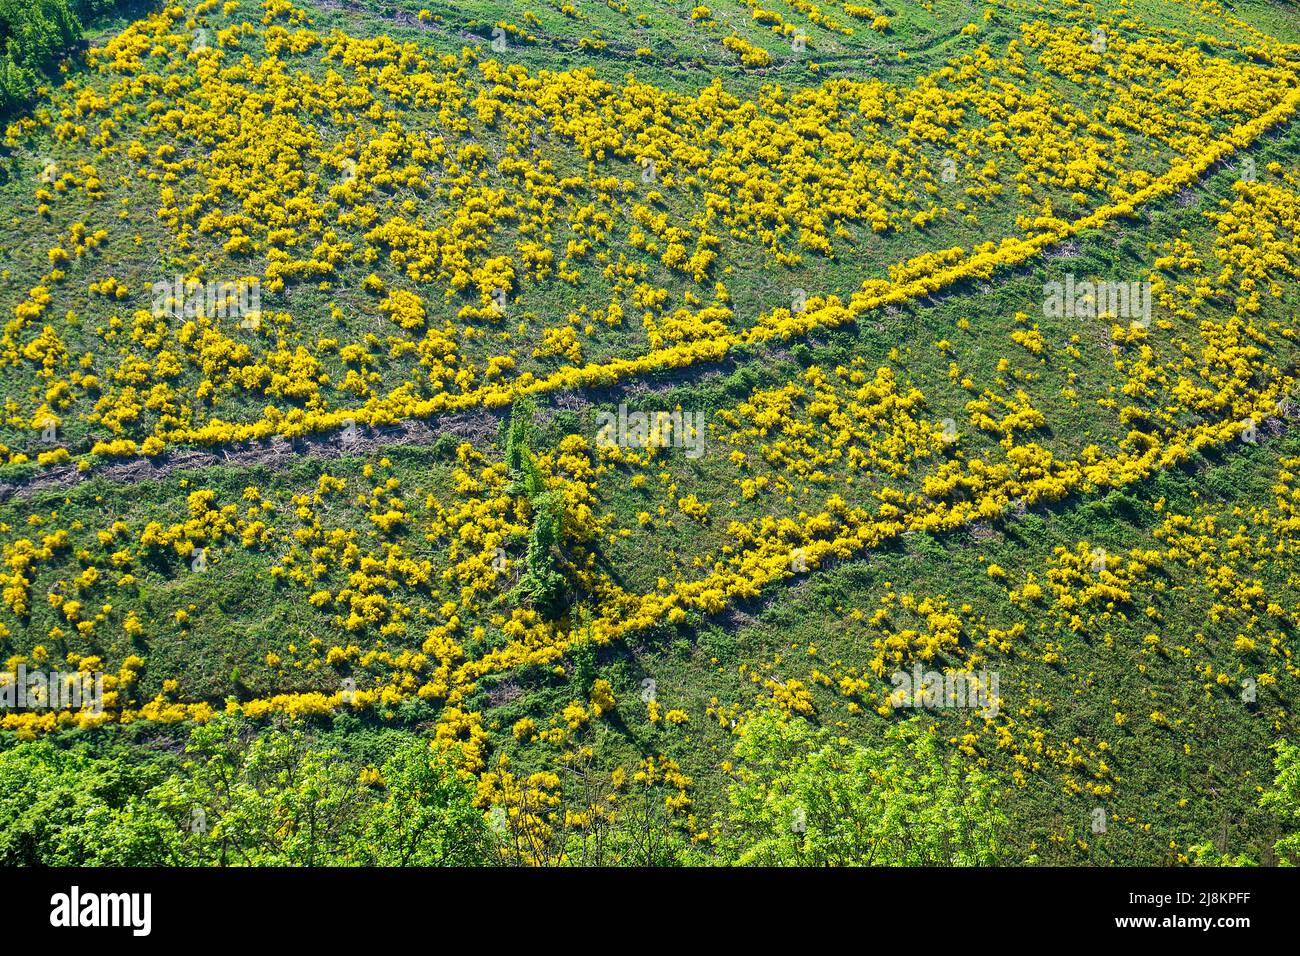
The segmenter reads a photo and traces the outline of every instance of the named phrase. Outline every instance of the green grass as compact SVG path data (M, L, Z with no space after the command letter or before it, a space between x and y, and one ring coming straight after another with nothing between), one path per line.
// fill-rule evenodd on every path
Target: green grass
M491 757L508 754L517 772L552 769L575 744L590 743L602 768L626 767L647 754L671 755L695 780L693 811L702 827L723 803L734 738L729 715L770 702L751 671L808 684L818 722L862 742L877 742L896 717L809 680L810 670L868 666L873 635L850 612L872 613L888 590L944 598L968 621L1026 631L1010 653L983 654L982 664L997 669L1019 744L1040 733L1044 750L1028 769L982 736L967 757L993 774L1009 820L1009 862L1168 865L1204 838L1269 861L1274 826L1256 810L1257 788L1271 781L1269 743L1297 732L1294 681L1267 688L1247 707L1232 687L1206 688L1196 665L1245 668L1232 643L1245 614L1206 626L1205 609L1215 599L1197 573L1173 562L1153 572L1122 620L1074 634L1049 615L1014 605L987 565L1042 576L1056 549L1086 541L1116 554L1160 546L1151 533L1165 515L1211 504L1226 523L1270 502L1281 459L1300 454L1294 433L1269 434L1257 446L1236 445L1130 487L943 536L906 535L869 554L821 568L715 617L652 628L596 652L594 675L610 680L620 707L557 746L516 742L510 728L526 716L542 725L590 690L573 653L555 667L529 666L483 677L462 702L492 735ZM84 421L91 397L82 395L59 438L93 469L85 483L26 492L41 470L26 462L0 470L17 492L0 503L2 542L69 527L71 544L34 573L30 617L2 614L5 654L100 655L111 672L133 653L147 661L136 692L143 702L178 681L183 699L213 702L383 683L385 667L326 663L323 649L358 640L365 650L418 651L441 603L456 596L450 536L425 536L427 495L448 506L462 500L448 443L420 438L343 456L269 455L266 464L185 467L132 482L87 453L103 430ZM941 454L1001 461L1000 438L970 426L964 405L985 389L1007 397L1023 390L1049 423L1028 436L1063 461L1093 445L1110 454L1130 443L1133 424L1096 404L1124 385L1107 322L1050 318L1042 312L1043 285L1066 274L1142 281L1161 243L1183 235L1209 262L1215 234L1208 217L1231 195L1236 169L1218 168L1188 194L1078 239L1068 257L1051 258L780 347L739 349L721 365L672 371L581 395L543 396L537 452L550 456L567 433L593 440L599 410L681 408L710 416L819 367L885 368L926 395L926 419L957 421L961 447ZM834 34L781 0L761 2L811 37L806 55L755 22L741 2L709 3L715 19L773 55L769 70L741 71L716 30L689 21L690 3L582 1L577 19L544 2L322 4L312 9L317 27L418 42L446 55L470 45L491 56L492 26L502 20L537 35L530 43L509 35L503 59L530 71L590 68L613 85L629 74L663 89L695 95L717 75L742 99L773 83L797 91L833 78L881 78L901 86L984 43L1001 50L1033 11L957 2L878 7L894 20L883 35L825 5L854 35ZM200 486L244 510L243 489L256 486L277 529L293 529L297 496L310 495L323 472L344 479L347 490L318 507L322 525L356 532L358 545L378 556L392 545L428 564L431 579L392 590L411 617L405 634L345 633L333 609L313 606L309 590L271 576L292 545L214 547L202 572L173 551L142 562L134 587L97 586L93 600L113 605L90 638L77 634L45 597L89 566L110 567L119 541L100 543L95 533L121 520L135 537L148 522L183 522L189 494ZM620 586L636 594L704 575L728 539L727 524L817 511L832 492L866 508L886 476L832 468L827 482L743 500L719 425L699 460L670 449L642 469L614 468L593 480L598 505L628 536L587 546ZM148 301L141 288L183 266L171 234L157 219L154 186L107 176L109 198L64 197L51 219L36 217L31 188L43 156L26 146L5 156L2 302L11 309L46 269L38 259L75 220L111 229L105 246L72 265L60 307L80 316L59 326L102 373L137 346L107 325ZM922 230L877 234L855 223L835 256L779 268L752 238L725 242L710 282L697 286L631 247L618 247L678 304L688 288L706 298L713 279L726 279L738 326L790 301L795 289L845 296L911 254L1010 234L1019 204L1006 197L988 203L977 226L952 213ZM307 348L335 383L347 374L343 362L317 348L324 336L349 341L371 331L380 393L411 379L411 364L384 352L403 338L379 324L374 297L359 285L373 264L351 261L323 289L304 281L268 298L291 319L242 338L258 356L278 346ZM315 731L360 763L379 763L399 738L431 735L441 702L412 702L314 721ZM530 356L542 330L577 308L608 303L612 285L591 262L577 287L529 282L509 310L520 369L543 373L561 363ZM141 762L174 750L183 728L143 724L55 735ZM0 441L33 454L40 450L25 416L46 387L34 368L3 369ZM378 532L356 500L386 478L397 478L411 521L393 532ZM1294 122L1251 148L1263 181L1277 184L1300 156L1300 135ZM640 354L647 344L635 320L582 338L586 361ZM1300 37L1291 8L1263 0L1231 6L1242 19L1285 41ZM510 588L500 586L478 602L485 633L464 640L472 659L507 643L490 615L510 611ZM1158 308L1148 363L1173 361L1197 329ZM259 390L231 388L208 410L230 420L255 421L267 399ZM1267 582L1270 599L1288 610L1300 605L1293 578L1281 559L1275 567L1239 568ZM450 198L419 189L379 197L384 216L414 197L431 221L453 212ZM1195 32L1185 5L1138 0L1135 13ZM134 290L120 307L94 300L85 284L112 274ZM202 236L193 255L217 278L243 268ZM476 417L472 444L492 462L504 455L493 435L499 412ZM649 680L661 705L690 715L684 725L650 724L641 698ZM1049 346L1041 358L1015 345L1018 312L1038 325ZM1258 362L1294 372L1295 345L1275 335ZM967 733L969 713L934 710L933 723L945 741ZM1257 318L1292 325L1300 297L1292 287ZM561 173L583 173L588 164L559 141L543 150ZM687 493L714 504L708 522L691 522L676 503ZM658 205L674 222L689 217L693 194L683 189ZM608 158L602 167L646 191L634 162ZM93 158L89 147L47 144L66 167ZM1132 149L1138 163L1159 169L1169 153L1148 142ZM1086 791L1102 758L1115 790L1103 798ZM404 128L429 128L433 111L401 106ZM490 336L462 343L477 362L499 347ZM663 505L670 520L643 531L635 515ZM501 130L477 124L463 137L499 146ZM1059 96L1083 106L1088 92L1053 78ZM1232 302L1205 304L1199 318L1226 322ZM915 492L928 468L889 482ZM294 63L321 80L326 68L306 56ZM191 367L175 385L182 395L202 378ZM345 124L321 123L328 143L340 142ZM121 627L130 611L146 624L138 637ZM436 305L438 321L453 316L462 299ZM954 361L975 389L963 389L948 373ZM740 445L763 473L759 442ZM143 438L157 418L146 415L129 433ZM490 251L506 252L515 236L503 230ZM356 398L331 390L327 404L345 407ZM1166 395L1139 400L1154 418ZM516 563L525 547L518 534L506 546ZM1147 601L1163 615L1157 626L1142 616ZM321 586L346 587L346 576L334 571ZM1153 710L1172 715L1172 728L1150 721ZM1104 833L1092 828L1098 807L1110 821ZM1063 763L1065 753L1084 755L1084 769ZM957 667L975 648L936 663ZM983 27L973 38L958 32L971 20ZM1143 642L1155 627L1162 651ZM891 623L916 626L895 609Z

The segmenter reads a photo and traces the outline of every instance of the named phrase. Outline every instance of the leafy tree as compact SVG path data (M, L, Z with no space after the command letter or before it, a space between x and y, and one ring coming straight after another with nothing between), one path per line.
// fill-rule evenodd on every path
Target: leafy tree
M1188 848L1192 865L1201 867L1205 866L1228 867L1249 867L1257 865L1256 861L1247 854L1239 854L1235 855L1219 852L1211 841L1206 841L1202 843L1193 845Z
M1282 865L1293 865L1300 857L1300 747L1283 739L1273 744L1275 777L1273 785L1261 795L1259 806L1273 815L1285 832L1273 845L1273 850ZM1258 862L1246 853L1231 854L1219 850L1211 840L1188 847L1194 866L1256 866Z
M146 5L146 0L14 0L0 0L0 113L10 112L20 107L32 96L43 77L51 75L58 61L81 45L83 40L83 26L106 14Z
M445 756L433 753L425 741L414 741L401 747L382 767L385 798L369 809L364 819L362 844L356 855L360 862L388 866L466 866L486 863L494 859L493 837L483 813L474 806L474 789L460 777Z
M535 403L525 395L514 400L509 418L505 425L505 462L511 482L510 493L530 498L541 490L541 483L532 455L531 443L535 433Z
M560 615L568 605L568 588L566 579L558 569L556 550L560 542L563 506L559 495L553 492L543 492L532 499L534 515L526 556L526 570L518 585L519 592L547 618L554 618Z
M528 501L533 516L526 555L526 570L516 589L517 597L534 607L547 618L556 618L568 607L568 584L559 568L558 553L563 527L564 502L558 494L548 491L533 457L531 442L535 432L535 406L528 397L515 399L505 431L505 462L511 482L509 493L522 496Z
M363 782L360 769L335 751L316 747L299 724L252 733L246 723L223 716L192 729L184 760L170 774L162 766L130 764L118 753L99 759L43 741L0 751L0 865L258 865L468 865L496 860L491 834L471 787L423 738L407 742Z
M956 755L944 758L933 736L914 721L890 727L884 744L875 748L857 745L801 720L770 713L751 719L736 747L736 781L729 787L719 833L719 862L746 865L909 865L913 866L992 865L1000 860L999 832L1006 820L995 805L989 781L979 771L963 769Z
M333 752L313 748L300 728L272 729L245 741L239 721L220 718L193 728L182 773L171 778L148 795L173 819L183 854L199 865L326 865L341 862L355 832L357 815L364 795L357 771Z
M1277 754L1273 764L1277 773L1273 786L1262 795L1260 805L1274 814L1289 831L1274 843L1274 850L1281 859L1293 861L1300 857L1300 747L1283 739L1272 745Z
M60 54L79 44L82 34L81 23L67 0L0 0L0 109L10 110L34 92L40 74L48 70Z
M61 750L48 741L38 741L0 752L0 866L150 865L170 861L165 839L171 824L159 813L137 805L142 795L157 781L161 773L154 765L91 757L81 750Z
M596 652L590 636L591 628L589 618L586 611L583 609L578 612L582 615L583 636L574 643L571 653L574 662L573 685L583 697L589 696L597 676L597 665Z

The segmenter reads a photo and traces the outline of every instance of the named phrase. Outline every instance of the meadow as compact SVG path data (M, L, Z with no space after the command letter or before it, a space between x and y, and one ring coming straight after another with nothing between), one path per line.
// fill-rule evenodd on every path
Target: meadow
M1171 865L1294 862L1298 850L1296 634L1300 628L1300 329L1300 13L1282 0L935 0L915 5L787 0L468 0L462 3L203 0L77 10L86 40L32 66L7 113L0 169L0 633L9 687L35 670L101 678L97 704L0 708L0 859L7 863L1013 864ZM974 703L899 694L923 675L984 682ZM305 835L304 813L318 802L337 826Z

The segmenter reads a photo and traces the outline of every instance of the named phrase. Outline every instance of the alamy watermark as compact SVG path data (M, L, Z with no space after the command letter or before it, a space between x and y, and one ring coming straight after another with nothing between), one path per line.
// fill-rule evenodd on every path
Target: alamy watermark
M189 319L201 316L220 319L239 319L240 328L259 329L261 313L260 282L256 279L200 282L196 279L186 279L179 275L170 280L157 282L152 285L152 314L157 318L168 316Z
M151 931L152 894L148 892L95 893L82 891L74 884L67 893L56 893L51 896L49 923L54 928L76 928L80 927L99 928L110 927L129 928L136 937L148 936Z
M625 404L619 404L617 412L601 411L596 414L597 425L596 444L600 447L680 447L686 449L686 457L693 459L701 457L704 451L705 413L701 411L681 411L629 412Z
M1053 318L1103 318L1128 319L1134 328L1145 328L1150 325L1152 296L1150 281L1119 282L1103 280L1078 282L1073 274L1066 274L1064 282L1051 281L1044 283L1044 315Z
M964 672L923 671L917 663L911 671L897 671L890 677L894 688L888 701L893 708L958 709L978 709L983 717L992 718L999 712L1000 700L998 693L999 677L998 671Z
M72 710L102 715L104 708L103 672L28 671L25 665L19 665L15 672L0 673L0 710Z

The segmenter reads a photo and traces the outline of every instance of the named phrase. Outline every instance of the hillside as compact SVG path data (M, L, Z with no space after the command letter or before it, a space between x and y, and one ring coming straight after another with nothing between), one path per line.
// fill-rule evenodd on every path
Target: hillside
M842 849L853 813L886 816L892 798L968 808L980 822L950 836L965 852L885 850L873 862L1159 866L1219 859L1222 853L1269 865L1296 856L1295 824L1260 795L1278 787L1296 737L1300 627L1300 16L1292 3L1132 0L932 0L921 4L732 0L180 3L82 13L85 49L71 48L10 112L0 162L0 637L6 670L102 676L102 704L0 709L0 859L8 863L212 862L232 801L200 769L211 759L244 766L253 792L283 802L254 771L259 747L331 767L341 818L397 804L435 766L461 828L486 830L439 861L525 863L865 862ZM23 835L5 808L122 773L56 826ZM284 846L261 862L390 862L348 835L329 851ZM907 696L928 675L980 691L956 701Z

